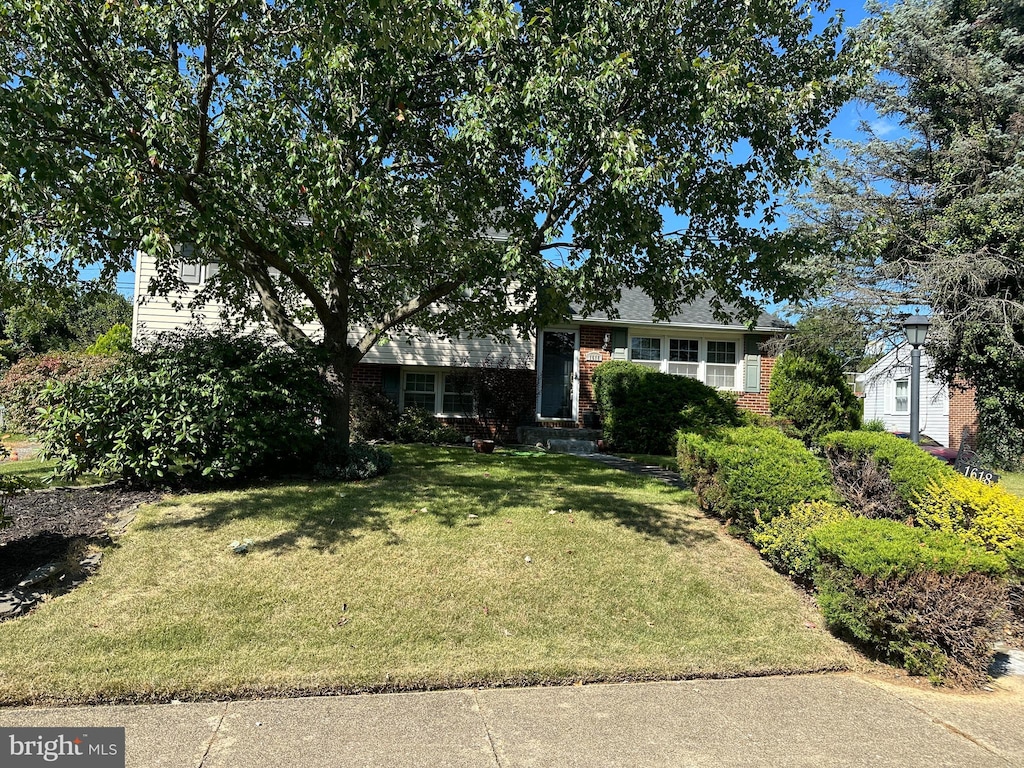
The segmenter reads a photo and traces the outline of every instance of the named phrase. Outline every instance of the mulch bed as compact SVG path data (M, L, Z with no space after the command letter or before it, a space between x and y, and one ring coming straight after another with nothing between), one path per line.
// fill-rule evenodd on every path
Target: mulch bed
M27 573L40 566L64 559L73 546L82 541L101 544L109 543L108 528L124 513L139 504L157 501L165 494L157 491L132 491L113 485L98 487L30 491L11 500L8 505L8 513L14 524L0 531L0 589L16 585Z

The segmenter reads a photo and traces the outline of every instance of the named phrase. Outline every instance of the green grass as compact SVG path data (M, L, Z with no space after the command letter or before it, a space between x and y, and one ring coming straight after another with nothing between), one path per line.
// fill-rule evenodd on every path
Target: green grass
M665 456L649 454L640 454L618 453L614 455L643 464L653 466L657 466L671 471L678 472L678 459L674 456Z
M697 513L690 493L580 459L562 455L480 455L458 448L396 447L396 465L390 475L359 484L290 484L181 497L143 508L127 534L107 553L99 573L80 587L20 619L0 624L0 703L71 702L178 698L737 675L849 667L856 656L820 628L821 618L782 577L771 571L747 545L723 535L720 526ZM250 555L233 555L228 544L245 538L255 541Z
M1024 498L1024 472L1005 472L1000 474L1000 484L1010 492Z
M37 459L27 459L29 460L11 461L0 463L0 475L16 474L25 482L26 488L37 489L53 486L85 486L105 482L105 480L92 475L84 475L73 481L67 481L59 479L51 480L54 462Z

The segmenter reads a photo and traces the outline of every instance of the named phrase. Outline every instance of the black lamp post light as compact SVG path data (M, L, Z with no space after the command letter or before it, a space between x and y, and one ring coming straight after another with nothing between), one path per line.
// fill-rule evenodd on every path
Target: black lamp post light
M930 324L928 318L916 314L903 321L903 328L908 342L912 347L911 358L912 362L910 396L910 436L913 443L920 444L919 426L920 422L920 381L921 351L920 347L924 345Z

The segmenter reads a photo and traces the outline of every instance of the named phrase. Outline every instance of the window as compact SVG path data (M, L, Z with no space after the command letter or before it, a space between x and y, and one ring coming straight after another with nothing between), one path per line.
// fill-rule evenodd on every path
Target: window
M417 406L421 407L432 413L436 413L436 395L435 391L436 375L432 373L405 373L404 404L405 408Z
M440 414L460 416L469 416L475 413L471 383L463 373L446 374L438 372L407 371L403 375L404 386L402 394L403 408L418 407L423 408L432 414Z
M707 358L706 383L710 386L730 389L735 388L736 366L736 343L728 341L708 341Z
M676 362L688 362L695 363L699 361L699 343L697 340L669 339L669 361Z
M909 413L909 381L905 378L894 382L895 386L894 391L894 413L899 414Z
M634 337L631 342L631 359L636 362L655 361L660 362L662 358L661 351L661 338Z
M470 415L474 413L474 406L471 382L465 375L447 374L444 377L444 386L442 412L446 414L465 415Z
M660 337L637 337L630 338L630 360L675 375L686 376L702 381L714 387L736 390L740 373L738 343L734 341L704 341L700 339Z

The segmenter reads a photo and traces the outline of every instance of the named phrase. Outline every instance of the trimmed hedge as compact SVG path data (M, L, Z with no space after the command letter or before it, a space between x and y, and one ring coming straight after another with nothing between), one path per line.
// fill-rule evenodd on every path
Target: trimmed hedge
M817 458L798 440L786 437L774 428L740 427L720 430L714 439L691 433L680 433L678 445L680 471L694 487L702 506L710 512L726 520L731 519L743 529L749 530L798 503L808 501L837 501L825 463Z
M904 666L913 674L927 675L934 680L975 686L984 680L992 652L991 644L998 636L1007 593L1005 559L968 544L954 535L905 526L894 521L856 518L820 526L809 537L820 561L814 577L818 601L830 629L864 643L884 660Z
M841 492L855 508L864 506L864 502L878 493L864 488L864 481L873 477L872 470L876 467L887 475L893 486L900 505L899 515L911 512L911 503L925 492L930 482L954 476L955 472L947 465L907 440L888 433L857 431L829 433L821 441Z
M671 375L653 370L649 367L626 361L608 361L596 367L593 374L594 393L603 422L604 440L617 451L669 455L672 451L674 437L678 431L703 432L722 426L735 426L743 422L734 400L720 394L717 390L689 377Z

